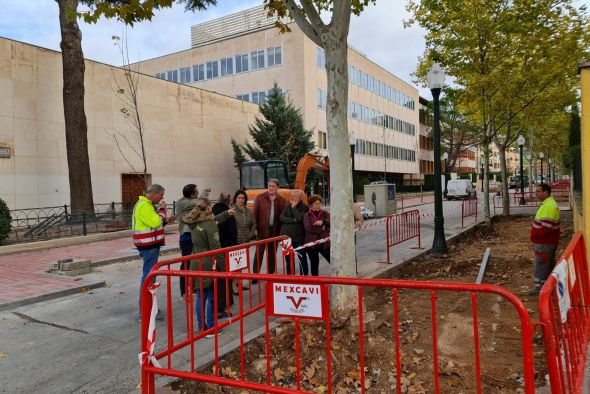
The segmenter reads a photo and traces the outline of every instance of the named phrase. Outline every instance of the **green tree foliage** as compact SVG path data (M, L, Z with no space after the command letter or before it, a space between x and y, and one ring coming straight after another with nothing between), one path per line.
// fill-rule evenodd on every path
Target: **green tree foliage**
M253 142L239 145L232 139L232 146L234 153L234 161L239 169L239 163L244 161L244 153L252 160L281 160L285 162L289 170L295 170L300 159L314 148L312 138L313 132L304 128L300 110L294 107L291 101L287 99L276 83L266 99L265 103L260 106L261 117L256 118L254 125L249 126L249 132Z
M12 229L11 225L12 219L10 212L6 203L4 200L0 199L0 243L7 238Z
M234 159L235 167L239 172L242 163L246 162L247 160L238 142L232 137L231 140L232 150L234 155Z
M413 15L408 24L417 23L426 30L426 49L416 74L421 77L425 75L433 61L438 61L452 78L454 84L463 91L461 105L480 128L478 141L484 151L485 173L483 178L488 178L489 146L495 141L501 151L512 144L527 121L540 113L531 110L538 103L550 103L552 98L563 96L570 98L577 82L575 73L579 59L584 58L589 44L588 19L583 8L576 8L574 0L555 1L551 0L476 0L470 1L446 0L409 0L408 9ZM486 223L490 223L489 200L484 198ZM564 106L561 101L555 105L563 110ZM489 190L485 181L487 196Z
M88 11L76 13L87 23L95 23L102 17L109 19L114 18L120 20L129 25L146 20L151 20L155 11L165 8L171 8L175 0L85 0L84 3L89 7ZM217 0L176 0L176 3L184 4L186 11L194 12L204 10L209 6L216 6Z
M563 157L563 164L566 169L571 171L574 167L576 160L579 160L580 156L581 144L581 121L579 111L577 105L574 105L572 109L570 114L570 118L568 136L568 149L566 153Z

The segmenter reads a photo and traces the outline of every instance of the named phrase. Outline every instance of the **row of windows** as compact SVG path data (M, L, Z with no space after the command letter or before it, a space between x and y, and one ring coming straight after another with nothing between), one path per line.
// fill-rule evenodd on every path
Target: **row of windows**
M394 146L358 139L356 144L355 151L356 153L370 156L385 157L390 159L394 159L415 162L416 160L416 152L413 150L407 149L400 147Z
M278 46L243 54L238 54L233 57L229 57L207 62L203 64L198 64L191 67L183 67L179 69L162 72L154 74L157 78L167 80L172 82L189 83L221 77L275 66L282 64L282 47Z
M266 101L266 96L269 95L272 89L268 89L265 93L265 91L256 92L241 94L236 95L236 98L240 100L246 101L261 105L265 103ZM282 89L279 88L279 90L282 94Z
M421 135L419 137L419 145L420 149L429 150L433 150L433 138Z
M411 135L415 135L416 129L414 124L401 120L360 104L349 101L347 111L347 116L368 123L373 124ZM317 89L316 98L318 108L326 109L327 101L327 93L321 89Z
M405 94L391 87L359 69L349 65L348 68L348 72L349 82L399 105L414 110L415 108L415 103L413 99ZM325 68L325 53L323 49L318 47L316 50L316 65L320 68Z

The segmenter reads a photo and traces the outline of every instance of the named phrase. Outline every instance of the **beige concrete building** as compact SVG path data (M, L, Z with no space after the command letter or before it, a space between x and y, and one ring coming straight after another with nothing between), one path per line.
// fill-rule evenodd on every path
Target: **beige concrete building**
M302 110L305 128L314 129L317 150L325 153L328 144L325 119L326 89L325 57L323 51L302 33L294 23L290 25L291 33L280 34L261 6L198 25L192 27L192 49L140 62L140 71L171 82L190 85L234 97L257 104L262 103L275 82L291 99L296 107ZM418 90L395 76L370 60L359 51L349 48L348 54L349 72L349 132L357 137L355 161L357 176L365 176L371 180L382 179L385 170L390 181L396 180L401 183L405 174L419 175L418 146Z
M0 197L6 201L11 209L62 205L69 203L69 187L62 98L62 62L60 53L7 39L0 38L0 171ZM182 187L188 183L195 183L201 187L211 186L214 193L225 190L234 191L239 185L238 173L234 167L230 138L247 139L249 126L258 114L258 105L186 85L175 84L142 74L139 79L140 110L144 121L148 168L152 182L162 184L167 190L167 200L171 201L180 197ZM88 124L89 154L95 203L119 202L131 197L135 201L143 186L137 191L137 177L128 162L137 170L142 169L140 156L134 155L125 137L133 144L137 144L133 131L121 112L123 105L114 88L114 79L122 80L123 71L119 68L86 60L85 89L85 105ZM123 154L118 148L113 136L117 135Z

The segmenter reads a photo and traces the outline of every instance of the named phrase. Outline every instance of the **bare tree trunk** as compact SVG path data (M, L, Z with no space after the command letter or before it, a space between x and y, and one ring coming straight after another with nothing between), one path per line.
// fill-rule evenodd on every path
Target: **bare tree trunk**
M62 51L63 73L63 101L69 180L71 212L75 214L85 212L94 213L92 186L88 152L87 123L84 106L84 83L85 65L81 42L82 36L75 17L68 16L77 10L78 0L56 0L59 6L60 26L62 39L60 46Z
M327 87L327 132L330 140L328 145L330 161L331 207L331 271L333 276L342 277L356 277L356 271L353 212L352 207L352 187L351 166L349 153L350 149L347 119L348 88L347 65L347 45L342 43L346 43L348 28L343 26L339 34L331 35L323 40L326 57ZM340 309L345 309L351 306L351 297L355 296L353 287L335 286L332 296L334 305Z
M502 183L503 199L502 197L503 205L503 216L510 216L510 204L508 183L507 176L507 171L506 156L505 152L506 146L504 145L499 145L499 156L501 168Z
M485 224L488 228L491 224L491 218L489 198L490 194L489 185L489 170L490 154L489 143L487 139L488 138L484 138L485 144L483 147L484 151L484 175L483 179L484 185L484 214Z

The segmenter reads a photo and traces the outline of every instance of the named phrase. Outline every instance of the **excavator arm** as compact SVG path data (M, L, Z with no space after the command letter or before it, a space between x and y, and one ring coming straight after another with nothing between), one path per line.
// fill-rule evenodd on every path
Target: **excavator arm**
M310 169L313 169L325 172L329 172L329 161L328 157L310 153L306 153L303 157L299 162L297 166L296 179L295 177L294 188L297 189L305 190L306 179Z

